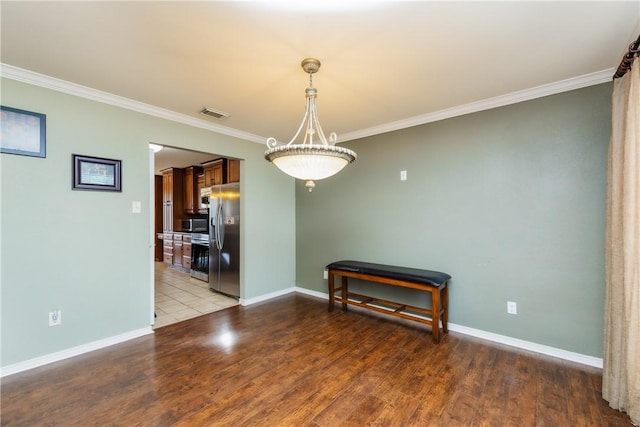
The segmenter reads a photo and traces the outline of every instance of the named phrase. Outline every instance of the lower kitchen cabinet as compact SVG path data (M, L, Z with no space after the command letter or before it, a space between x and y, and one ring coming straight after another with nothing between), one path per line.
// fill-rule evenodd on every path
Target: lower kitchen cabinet
M171 266L173 264L173 252L174 248L173 243L173 233L163 233L163 262Z
M183 243L182 239L183 235L178 233L174 233L173 252L173 264L175 268L181 269L182 265L182 253Z
M191 237L191 233L163 233L163 261L172 268L189 273L191 269L191 256L192 250Z
M183 235L182 256L182 267L186 272L190 272L191 266L192 247L191 240L191 235Z

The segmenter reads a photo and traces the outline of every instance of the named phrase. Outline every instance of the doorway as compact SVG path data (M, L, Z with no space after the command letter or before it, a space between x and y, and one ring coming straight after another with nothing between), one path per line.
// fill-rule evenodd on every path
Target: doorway
M213 160L224 159L226 164L227 159L213 154L169 147L150 153L151 184L152 192L150 196L152 209L151 217L152 238L151 249L152 305L154 309L152 324L154 329L213 312L238 304L238 299L230 297L211 291L207 278L197 274L191 274L192 257L191 234L181 229L182 219L207 218L209 213L200 206L195 185L203 163L209 163ZM167 180L163 181L163 171L173 170L179 178L169 184L176 203L172 205L175 211L167 210L163 204L163 200L167 187ZM235 172L239 181L239 167Z

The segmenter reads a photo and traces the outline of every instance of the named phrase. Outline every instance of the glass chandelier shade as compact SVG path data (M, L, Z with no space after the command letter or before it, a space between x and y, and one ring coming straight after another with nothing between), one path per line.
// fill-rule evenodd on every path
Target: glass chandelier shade
M314 181L323 179L332 176L340 171L348 164L354 162L357 156L355 152L347 148L336 146L337 135L332 133L326 138L318 119L316 103L317 91L312 84L312 75L320 68L320 61L313 58L307 58L301 62L302 67L309 75L309 87L305 90L306 98L306 110L302 121L296 133L290 141L286 144L279 145L275 138L270 138L266 141L268 149L264 155L266 160L272 162L285 173L295 178L305 180L310 192L315 186ZM301 141L295 142L302 133Z

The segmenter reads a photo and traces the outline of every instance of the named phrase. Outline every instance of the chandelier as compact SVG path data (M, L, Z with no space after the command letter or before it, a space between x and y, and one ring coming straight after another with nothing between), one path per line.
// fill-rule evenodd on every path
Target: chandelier
M321 65L320 61L314 58L306 58L301 63L303 70L309 74L309 87L305 89L306 99L306 110L300 126L291 140L286 144L279 145L275 138L269 137L266 142L268 149L264 155L266 160L272 162L281 170L288 175L306 181L305 185L311 192L315 185L315 180L320 180L332 176L340 171L348 164L354 162L357 156L355 152L347 148L336 146L337 136L334 131L326 138L319 122L316 104L317 91L312 85L312 75L318 71ZM303 135L298 143L295 142L304 130Z

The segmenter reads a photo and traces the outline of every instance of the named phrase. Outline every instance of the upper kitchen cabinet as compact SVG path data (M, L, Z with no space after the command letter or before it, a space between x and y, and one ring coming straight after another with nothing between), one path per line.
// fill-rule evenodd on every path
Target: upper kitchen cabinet
M222 184L236 182L240 182L240 160L221 158L209 162L203 163L204 175L204 185L205 187Z
M240 181L240 161L233 159L227 159L227 176L226 183L232 183Z
M201 202L201 191L205 186L205 184L204 173L200 173L197 177L197 193L196 202L195 202L198 207L198 213L208 214L208 210L206 209L206 205L202 205Z
M190 214L198 213L200 199L200 195L198 182L199 176L203 174L203 168L198 166L191 166L184 169L184 212Z
M223 184L226 176L227 170L226 159L217 159L212 161L208 162L202 164L204 171L204 183L205 187L216 185Z
M176 230L180 230L180 221L184 208L183 194L184 190L184 173L182 169L174 168L169 168L162 171L163 187L163 231L168 232Z

